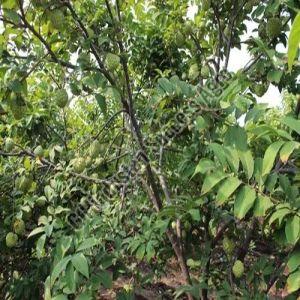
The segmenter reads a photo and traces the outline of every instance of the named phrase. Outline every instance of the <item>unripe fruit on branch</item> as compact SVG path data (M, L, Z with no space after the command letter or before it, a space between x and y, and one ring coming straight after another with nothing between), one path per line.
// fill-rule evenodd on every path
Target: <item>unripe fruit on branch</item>
M244 265L242 261L238 260L236 260L232 268L233 275L237 278L241 278L244 272Z
M229 39L231 34L231 31L229 27L227 25L224 30L224 34L227 39Z
M282 28L282 24L280 18L276 17L272 17L274 18L269 19L266 26L266 31L269 38L272 39L280 35Z
M23 119L21 118L25 115L26 107L26 103L24 99L21 94L17 94L13 92L10 95L9 101L9 105L12 113L15 119L18 120Z
M263 83L261 84L257 84L255 85L253 90L255 94L259 97L261 97L266 93L268 89L268 85L267 84L263 84Z
M211 6L211 0L202 0L202 8L204 11L208 10Z
M112 53L108 53L106 56L106 60L105 60L107 68L109 69L107 70L113 71L117 69L120 64L120 58L119 56Z
M210 70L209 66L205 65L201 68L201 74L204 79L205 79L209 78L210 74Z
M177 227L176 221L173 221L171 224L172 229L175 230Z
M179 48L184 46L185 40L185 39L182 33L180 31L178 32L177 33L175 37L175 43L178 48L179 46Z
M185 221L184 226L184 227L186 231L190 231L191 229L191 225L189 221Z
M5 143L5 149L7 152L11 152L12 151L14 147L14 143L12 139L10 138L6 138Z
M235 246L234 242L232 240L225 236L222 243L224 252L228 255L231 255L233 253Z
M189 69L189 71L188 76L190 80L195 80L199 75L199 71L198 66L197 64L193 64Z
M97 158L95 157L99 156L101 149L101 143L100 145L99 141L95 140L91 145L89 151L89 155L90 153L91 158Z
M77 158L73 163L73 168L76 173L82 173L84 170L86 166L85 163L85 159L83 158Z
M17 234L13 233L14 232L9 232L6 236L6 246L9 248L14 248L12 247L16 246L17 242L18 242L18 238Z
M86 167L90 167L92 165L93 161L93 159L89 156L87 156L86 159L85 163Z
M54 99L58 107L63 108L66 106L69 100L68 95L65 89L60 89L56 90L54 95Z
M186 24L184 28L184 30L185 34L190 35L193 33L193 26L190 22Z
M22 219L18 219L14 222L13 226L14 230L15 233L19 235L23 235L23 234L25 231L25 223Z
M55 9L57 10L49 11L47 14L52 26L56 29L62 29L64 26L65 17L62 11Z

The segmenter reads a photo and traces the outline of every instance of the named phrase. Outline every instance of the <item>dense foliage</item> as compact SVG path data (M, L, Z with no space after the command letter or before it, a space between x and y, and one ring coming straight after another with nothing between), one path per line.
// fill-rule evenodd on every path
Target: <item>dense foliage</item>
M0 299L95 299L99 290L112 288L113 282L122 275L133 279L132 283L118 290L118 299L134 299L135 290L155 281L168 270L168 261L176 258L184 284L173 291L172 297L195 299L226 298L265 299L268 294L280 291L291 299L296 299L300 284L300 91L299 78L300 6L298 0L224 0L220 1L200 0L192 1L198 9L194 18L188 17L190 1L168 0L73 0L0 0L0 19ZM253 58L237 73L228 72L231 49L245 47ZM283 94L282 108L271 108L256 100L267 92L271 83ZM249 23L256 28L244 39ZM278 51L280 44L288 47L288 54ZM149 271L142 272L146 265Z

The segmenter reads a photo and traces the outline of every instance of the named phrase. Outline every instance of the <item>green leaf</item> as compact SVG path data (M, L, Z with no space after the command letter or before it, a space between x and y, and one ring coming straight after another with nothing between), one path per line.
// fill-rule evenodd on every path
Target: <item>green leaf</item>
M284 73L280 70L270 70L267 75L267 78L269 82L274 82L278 84L280 81L283 74Z
M225 203L238 187L240 186L241 182L238 178L234 177L229 177L224 181L219 189L216 197L217 205L221 205Z
M50 300L52 299L51 294L51 285L50 280L51 282L51 278L52 277L48 276L45 281L44 286L44 300Z
M225 145L230 146L234 145L235 146L237 150L244 151L246 151L248 147L247 142L247 134L244 128L237 126L233 126L235 127L230 127L227 131L225 136L225 140L224 141Z
M117 89L113 87L108 87L105 92L106 97L104 98L108 98L106 99L116 102L114 103L119 103L121 100L121 95L118 89Z
M188 212L191 216L194 221L200 221L200 214L199 209L190 209Z
M259 194L255 201L254 210L254 216L258 217L262 217L265 216L266 212L269 208L273 206L273 204L269 197L264 196L260 195Z
M280 120L280 121L291 129L295 131L300 135L300 120L294 118L289 116L287 116Z
M1 1L2 8L7 9L11 9L15 8L16 4L17 6L16 0L4 0L3 2Z
M154 257L156 252L155 251L154 245L153 241L150 240L147 244L146 249L146 258L149 263L153 257Z
M201 116L198 116L196 119L196 127L198 131L199 129L199 132L203 131L208 125L207 121Z
M27 238L28 238L32 236L36 235L40 233L45 232L45 227L38 227L34 229L29 233L29 234Z
M246 150L248 151L239 151L239 154L241 162L246 173L248 179L251 179L252 175L253 177L254 167L254 162L252 154L250 150Z
M171 82L166 78L159 78L158 81L159 86L163 89L166 93L171 94L174 92L174 88Z
M224 147L224 151L226 155L227 162L231 169L236 174L238 173L240 161L238 150L232 147Z
M289 293L292 293L300 289L300 270L297 270L299 271L293 273L288 276L287 281L287 289Z
M60 294L56 296L51 299L52 300L68 300L68 297L67 296L63 294Z
M93 299L91 295L90 296L90 292L86 291L87 292L84 292L78 295L75 299L76 300L91 300Z
M110 289L112 286L112 273L106 270L103 270L99 272L98 271L97 276L99 276L101 284L102 284L104 288Z
M277 141L270 145L267 149L264 156L263 163L262 172L262 176L263 176L269 173L272 169L277 155L280 149L284 143L283 141Z
M291 69L299 47L300 41L300 11L295 18L292 25L288 41L288 65L290 71Z
M4 12L5 17L8 19L9 19L15 23L19 23L20 22L20 18L16 11L12 9L5 9Z
M296 215L290 217L289 218L286 223L285 230L286 237L288 242L289 243L294 245L298 241L300 233L300 217Z
M288 269L289 269L289 273L291 273L297 269L300 265L300 250L297 250L293 252L290 257L287 263Z
M209 147L214 153L214 154L217 158L223 167L225 168L227 167L227 163L226 154L225 154L223 146L217 143L211 143L209 146Z
M76 279L74 267L72 264L68 264L65 275L66 280L66 284L69 290L73 293L75 293L76 289Z
M100 94L96 94L95 97L98 104L103 114L106 115L107 113L107 107L106 100L104 96Z
M72 257L72 263L74 267L78 272L82 274L87 278L89 278L89 268L87 260L85 256L81 253L77 254Z
M300 144L294 141L290 141L285 143L280 151L280 158L283 163L286 163L288 160L290 156L297 147L298 149Z
M214 162L209 159L204 158L202 159L201 159L196 167L196 168L192 177L199 173L204 174L207 172L212 170L216 168L216 166Z
M53 286L53 285L58 278L61 273L66 270L67 265L71 259L71 257L69 256L64 258L57 263L53 269L53 270L50 277L50 285Z
M243 186L239 191L235 200L234 207L234 214L237 218L241 219L244 218L247 213L252 207L254 203L256 198L256 191L248 186Z
M36 247L37 255L38 258L42 258L43 257L45 241L46 241L46 234L44 234L38 239Z
M24 164L24 168L28 171L32 170L31 169L31 161L29 157L25 157L24 159L24 163L22 164Z
M145 250L146 250L145 244L142 244L142 246L141 244L137 250L136 254L136 258L140 261L142 260L145 254Z
M61 252L62 256L63 257L67 252L71 245L72 241L72 237L68 236L64 236L61 240L59 245L60 247Z
M270 225L278 219L279 227L282 221L285 216L291 213L291 212L290 208L286 207L278 207L277 205L275 212L274 212L269 220L269 225Z
M99 240L95 239L97 238L92 237L90 238L89 238L83 241L76 250L77 252L80 251L88 249L93 247L99 244Z
M216 185L222 180L227 177L228 177L228 174L226 174L222 171L219 170L215 171L214 173L214 171L206 176L203 183L201 193L202 195L207 193L208 192Z

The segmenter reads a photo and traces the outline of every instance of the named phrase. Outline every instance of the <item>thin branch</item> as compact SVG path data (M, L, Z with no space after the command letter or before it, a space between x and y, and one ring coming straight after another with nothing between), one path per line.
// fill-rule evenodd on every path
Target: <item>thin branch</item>
M113 86L115 86L115 82L111 75L110 74L106 69L93 43L91 41L90 43L90 47L93 54L99 66L101 72ZM75 11L72 6L70 2L66 2L66 6L70 11L73 18L78 24L83 33L85 38L88 39L90 38L87 30Z
M88 143L93 140L94 140L98 139L101 134L110 124L119 114L123 113L127 113L127 111L123 109L119 111L118 111L111 116L102 127L96 135L91 138L89 138L80 145L79 148L81 148L85 146Z

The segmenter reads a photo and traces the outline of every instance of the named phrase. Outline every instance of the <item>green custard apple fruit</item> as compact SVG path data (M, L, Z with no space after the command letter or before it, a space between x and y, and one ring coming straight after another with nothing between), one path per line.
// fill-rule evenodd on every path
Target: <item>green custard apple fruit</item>
M260 83L262 84L256 84L254 87L254 93L259 97L261 97L266 93L268 89L268 85L266 84Z
M184 223L184 227L186 231L190 231L191 229L191 225L189 221L185 221Z
M244 272L244 265L242 261L238 260L236 260L232 268L233 275L237 278L241 278Z
M11 108L11 109L13 116L16 120L21 120L25 114L25 107L20 107L14 106L12 107Z
M91 166L93 162L93 158L89 156L87 156L85 162L86 167L90 167Z
M100 145L99 141L95 140L91 145L89 151L89 155L90 153L91 158L97 158L99 156L101 149L101 143Z
M211 0L202 0L202 8L204 11L208 10L211 6Z
M17 234L13 233L14 232L9 232L6 236L6 245L8 248L12 248L15 247L18 241L18 237Z
M21 219L17 219L14 223L13 225L14 231L17 235L23 235L25 231L25 222Z
M209 78L210 74L210 70L209 66L205 65L201 68L201 76L205 79Z
M85 161L85 159L83 158L79 158L75 159L75 160L73 164L74 171L77 173L82 173L84 170L86 166Z
M185 34L190 35L193 33L194 28L192 23L191 22L187 22L184 27L184 30Z
M0 288L1 290L4 285L5 285L6 281L1 279L0 280Z
M224 34L227 39L229 39L231 34L231 31L229 27L227 25L224 30Z
M28 210L22 210L22 218L26 221L30 220L32 216L32 212L31 208L26 209Z
M65 23L65 17L62 11L57 9L48 12L48 17L53 27L58 30L63 28Z
M185 40L185 39L182 33L179 30L175 36L175 42L176 46L180 48L184 46Z
M43 157L44 155L44 148L43 150L42 145L41 147L40 145L36 147L34 151L34 155L38 157Z
M107 68L111 71L113 71L117 69L120 64L120 58L119 56L112 53L108 53L106 56L106 60L105 60Z
M265 23L261 23L258 27L258 34L261 39L265 39L267 36L266 28L266 24Z
M266 31L269 38L272 39L280 35L282 28L282 24L280 18L276 17L273 17L268 20L266 27Z
M58 107L63 108L67 105L69 100L67 92L65 89L60 89L56 90L54 95L54 99Z
M252 11L253 7L252 2L251 1L247 2L244 6L244 8L245 12L250 13Z
M188 76L190 80L195 80L199 75L199 71L198 66L197 64L193 64L189 69L189 71Z
M5 149L7 152L11 152L13 150L14 146L14 141L10 138L6 138L5 143Z
M17 94L13 92L12 92L9 99L9 106L11 110L13 116L16 120L20 120L25 115L26 109L26 103L24 99L21 94Z
M173 221L171 224L171 228L175 230L177 227L176 221Z
M234 243L232 240L225 236L222 243L223 247L223 249L227 255L231 255L233 252L235 248L235 244Z

